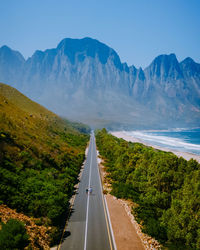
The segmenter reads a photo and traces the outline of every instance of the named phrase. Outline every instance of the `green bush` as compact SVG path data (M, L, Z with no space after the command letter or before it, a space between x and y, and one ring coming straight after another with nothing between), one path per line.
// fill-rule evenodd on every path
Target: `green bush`
M26 230L24 226L20 221L12 219L10 219L6 224L2 223L0 233L0 248L1 250L5 250L24 249L29 243L29 237L26 232Z

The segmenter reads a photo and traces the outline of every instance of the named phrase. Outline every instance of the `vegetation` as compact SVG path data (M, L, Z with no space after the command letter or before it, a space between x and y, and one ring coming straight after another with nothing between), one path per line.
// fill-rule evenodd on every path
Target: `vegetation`
M163 243L170 242L175 245L175 249L184 244L180 249L200 249L200 165L194 160L187 161L174 155L173 153L160 151L143 145L138 143L132 143L115 137L109 134L105 129L96 132L96 142L101 155L105 158L107 172L112 184L112 194L119 198L130 199L139 205L133 211L137 219L143 226L143 230Z
M26 230L24 226L20 221L12 219L10 219L6 224L2 223L1 226L2 227L0 231L0 249L4 250L23 249L29 244L29 237L26 232Z
M27 215L42 218L47 224L52 226L52 232L57 232L60 224L69 207L69 200L73 193L75 184L82 164L84 160L86 144L89 139L88 133L89 128L80 124L71 123L60 118L36 103L33 102L15 89L0 83L0 202L5 204L11 208L17 209L18 212L22 212Z

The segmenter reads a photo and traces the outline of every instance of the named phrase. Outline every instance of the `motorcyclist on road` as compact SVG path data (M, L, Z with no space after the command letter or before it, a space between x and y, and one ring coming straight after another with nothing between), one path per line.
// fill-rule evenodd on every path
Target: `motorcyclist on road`
M92 193L92 187L88 187L90 188L86 188L86 193L90 193L88 194Z

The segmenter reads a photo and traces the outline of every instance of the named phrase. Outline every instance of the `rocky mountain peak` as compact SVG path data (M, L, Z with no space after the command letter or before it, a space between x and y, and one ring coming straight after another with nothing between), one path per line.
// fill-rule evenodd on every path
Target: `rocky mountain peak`
M97 56L99 60L102 64L106 64L109 58L113 61L115 66L121 70L123 68L119 57L115 51L114 50L103 43L99 42L98 40L87 37L86 38L80 39L76 39L66 38L64 39L58 44L57 49L59 51L63 54L67 56L72 64L76 63L75 62L75 58L77 57L79 62L80 61L84 61L86 57L89 57L94 58Z
M11 60L12 62L12 60L17 61L20 63L24 63L25 61L24 57L17 51L15 51L8 47L8 46L5 45L1 47L0 50L0 60L4 60L4 58L7 62L7 60Z
M141 67L138 69L138 75L137 75L139 80L144 81L145 80L145 76L144 72Z
M199 74L200 76L200 64L196 63L192 58L188 57L186 58L181 62L180 61L180 66L182 70L184 73L184 75L189 76L196 76L200 77Z
M176 80L182 78L182 72L178 61L175 54L171 54L167 55L164 54L157 57L156 57L150 65L150 66L145 69L146 73L147 71L150 77L159 78L163 81L164 79L164 81L171 78L176 79Z
M42 60L44 57L44 52L39 50L36 50L32 57L33 58L38 60Z
M15 51L11 49L7 46L2 46L0 49L0 81L6 83L12 83L14 87L16 86L15 84L16 82L20 82L20 77L25 61L24 57L17 51Z

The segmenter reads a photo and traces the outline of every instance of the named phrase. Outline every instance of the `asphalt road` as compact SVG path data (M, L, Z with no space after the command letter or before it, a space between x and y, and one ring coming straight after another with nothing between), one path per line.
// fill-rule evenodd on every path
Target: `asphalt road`
M97 156L95 140L93 132L90 139L90 144L86 161L77 193L75 197L74 203L72 211L73 211L65 230L62 244L57 248L64 250L64 249L69 250L69 249L78 250L105 250L109 249L114 250L110 227L108 222L107 213L105 207L104 199L102 194L102 190L99 173L97 161ZM92 194L86 194L86 189L91 186L92 188Z

